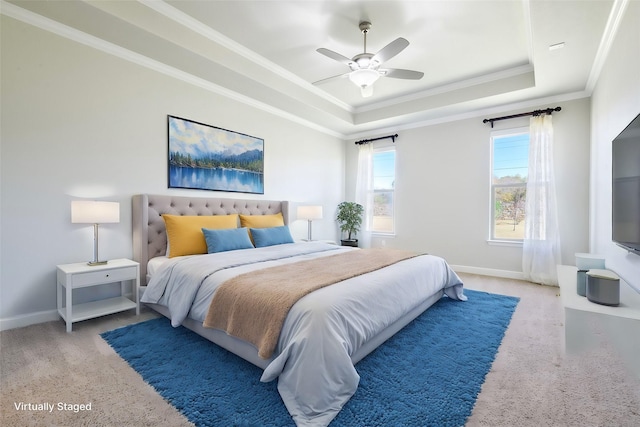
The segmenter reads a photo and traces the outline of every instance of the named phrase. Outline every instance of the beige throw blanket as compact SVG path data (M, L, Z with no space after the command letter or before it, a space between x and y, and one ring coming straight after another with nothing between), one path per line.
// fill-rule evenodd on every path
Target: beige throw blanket
M223 283L216 291L212 300L203 327L219 329L253 344L257 347L259 357L266 359L271 357L276 346L283 323L291 307L302 297L315 290L356 276L374 271L398 262L419 255L411 252L387 249L362 249L260 270L239 275Z

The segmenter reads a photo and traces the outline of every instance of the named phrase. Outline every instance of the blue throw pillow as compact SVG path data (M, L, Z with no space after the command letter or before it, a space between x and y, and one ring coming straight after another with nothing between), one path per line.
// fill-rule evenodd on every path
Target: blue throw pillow
M280 227L260 228L250 228L251 234L256 248L276 245L288 243L294 243L288 226L278 226Z
M254 248L248 233L247 228L221 229L211 229L201 228L207 245L208 253L214 253L242 249L247 249Z

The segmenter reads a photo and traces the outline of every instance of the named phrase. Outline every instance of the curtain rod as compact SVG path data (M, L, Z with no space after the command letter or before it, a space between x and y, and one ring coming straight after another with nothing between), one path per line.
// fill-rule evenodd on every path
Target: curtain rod
M369 143L374 141L391 138L393 143L395 143L395 140L398 136L398 134L393 134L395 135L390 135L371 139L367 139L361 140L355 142L356 145L361 145Z
M538 116L543 114L547 114L551 115L555 111L561 111L561 107L557 106L559 107L536 110L530 112L512 115L494 118L486 119L483 120L483 124L484 123L490 122L493 129L493 122L496 121L510 119L519 117L530 116Z

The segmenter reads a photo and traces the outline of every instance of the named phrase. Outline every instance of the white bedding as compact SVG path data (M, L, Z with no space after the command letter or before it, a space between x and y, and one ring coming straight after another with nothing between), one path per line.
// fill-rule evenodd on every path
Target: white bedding
M287 408L298 426L327 426L357 389L359 378L350 357L367 341L432 295L442 291L451 298L465 300L461 281L443 259L428 254L399 262L389 267L320 289L300 299L292 308L284 323L273 360L262 373L261 381L270 381L278 378L278 390ZM253 270L356 249L316 242L309 242L169 259L157 266L141 302L159 304L168 307L173 327L180 325L187 316L201 323L204 319L215 289L230 277Z
M147 273L149 277L150 277L157 273L158 271L161 267L169 258L166 256L160 256L153 258L148 262L147 267Z

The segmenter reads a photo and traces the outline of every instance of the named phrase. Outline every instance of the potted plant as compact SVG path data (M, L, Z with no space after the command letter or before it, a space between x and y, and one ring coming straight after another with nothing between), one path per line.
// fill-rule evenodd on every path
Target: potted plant
M355 237L361 226L364 212L363 206L354 202L345 202L338 204L338 211L336 219L340 226L341 231L347 234L347 238L340 241L343 246L349 246L358 247L358 241Z

